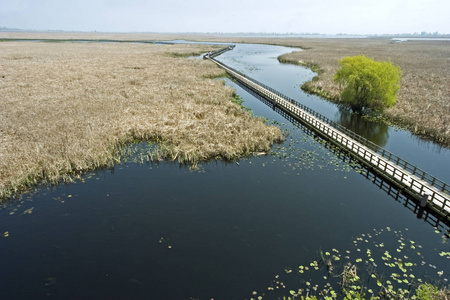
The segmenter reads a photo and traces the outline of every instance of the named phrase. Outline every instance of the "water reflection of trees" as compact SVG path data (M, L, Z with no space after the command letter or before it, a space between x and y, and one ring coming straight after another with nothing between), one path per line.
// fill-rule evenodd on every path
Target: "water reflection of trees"
M340 147L335 147L333 143L322 143L323 146L333 153L344 162L349 162L349 166L361 167L358 172L376 185L390 196L396 201L401 203L408 209L416 214L418 219L422 219L429 224L450 236L450 218L441 216L441 215L428 207L422 208L418 201L397 187L378 175L369 168L359 164L352 164L353 160L346 151L342 151ZM336 118L340 124L348 128L361 135L382 147L387 143L389 137L387 125L362 119L360 115L354 114L344 108L339 108L340 115ZM277 107L269 100L256 93L238 81L234 82L250 94L271 108L290 122L318 141L322 141L322 137L318 135L310 128L288 113Z
M388 125L373 121L370 121L362 118L361 114L353 113L349 110L345 108L339 108L338 117L336 118L338 123L343 126L364 137L374 143L382 147L386 144L389 138L388 129Z

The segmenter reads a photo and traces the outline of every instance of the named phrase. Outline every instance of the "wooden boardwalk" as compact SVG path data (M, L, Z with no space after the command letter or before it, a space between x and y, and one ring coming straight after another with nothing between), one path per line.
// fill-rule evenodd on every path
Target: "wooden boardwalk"
M328 140L332 142L346 151L352 156L399 187L419 201L420 201L422 206L428 206L446 218L450 218L450 186L446 183L428 174L424 171L386 150L319 114L290 98L240 72L233 69L214 59L214 57L234 48L234 46L230 46L207 54L203 57L212 61L222 68L230 75L244 85L258 94L269 100L273 105L281 109L301 122Z

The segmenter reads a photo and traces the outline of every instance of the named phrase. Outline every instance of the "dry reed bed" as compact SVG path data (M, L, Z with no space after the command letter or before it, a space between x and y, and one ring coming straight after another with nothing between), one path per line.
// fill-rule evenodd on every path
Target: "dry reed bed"
M279 128L267 125L260 119L255 118L230 101L235 92L221 81L207 79L224 73L210 62L196 59L173 58L171 53L198 53L212 50L211 46L191 45L106 44L94 43L36 43L4 42L0 45L0 141L0 181L1 199L42 181L55 182L69 180L87 170L113 164L119 161L118 151L122 144L146 140L161 142L166 158L193 163L214 158L233 159L258 151L267 151L274 142L283 140L283 136Z
M162 36L166 39L183 39L197 41L202 41L236 43L253 43L279 45L304 49L306 51L296 51L282 56L281 61L308 66L315 66L322 71L317 81L312 81L306 84L306 88L313 93L318 93L333 101L338 101L338 87L333 81L333 77L339 66L339 60L345 56L360 55L365 55L381 61L390 60L402 68L403 75L396 105L383 113L394 124L407 128L413 133L426 139L430 139L446 147L450 147L450 41L411 41L399 43L386 38L347 39L303 38L266 38L232 37L205 35L172 35L142 34L133 36L113 35L116 39L157 39ZM76 38L78 36L73 34L66 37ZM108 35L99 35L98 37L106 38Z

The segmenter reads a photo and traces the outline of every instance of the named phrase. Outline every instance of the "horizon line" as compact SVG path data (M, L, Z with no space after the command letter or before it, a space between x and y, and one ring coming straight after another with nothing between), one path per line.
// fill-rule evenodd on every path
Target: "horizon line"
M88 31L80 30L71 30L49 29L27 29L13 28L4 26L0 26L0 32L54 32L77 33L92 33L115 34L188 34L211 35L278 35L283 36L295 35L338 36L399 36L403 35L412 36L449 36L449 33L429 32L424 31L411 33L412 32L394 33L329 33L307 32L247 32L243 31L237 32L225 32L221 31L209 32L201 32L197 31L183 32L181 31L177 32L169 31L171 32L157 31L104 31L92 30Z

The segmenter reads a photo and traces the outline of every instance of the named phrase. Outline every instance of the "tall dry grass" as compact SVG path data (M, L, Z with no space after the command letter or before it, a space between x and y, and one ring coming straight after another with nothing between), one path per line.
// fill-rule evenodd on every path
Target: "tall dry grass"
M61 180L70 180L87 170L109 165L120 161L119 150L121 146L132 142L148 140L158 142L163 145L165 158L193 162L215 158L232 159L258 151L266 151L275 142L283 139L279 128L267 125L231 102L234 92L221 81L207 79L223 73L212 62L195 59L174 58L173 53L198 53L212 51L212 46L192 45L108 44L94 43L36 43L2 42L0 48L0 187L2 199L39 182L57 182Z
M271 38L231 37L207 35L143 34L130 35L120 34L107 35L103 34L92 35L86 34L65 34L61 33L59 38L111 38L121 40L129 39L158 40L183 39L197 41L224 42L231 43L253 43L278 45L301 48L305 50L284 55L279 59L285 62L304 65L308 67L313 67L321 73L317 80L306 83L305 88L311 92L320 94L334 101L339 101L339 92L338 87L333 81L333 77L339 66L339 60L346 56L365 55L381 61L390 60L401 67L403 75L396 105L384 112L384 116L396 125L408 128L411 132L426 139L430 139L446 147L450 147L450 41L411 41L398 43L385 38L349 39L301 38ZM14 37L13 33L5 33L2 37ZM22 37L30 37L30 33L22 33ZM50 34L43 34L42 38L49 38Z

